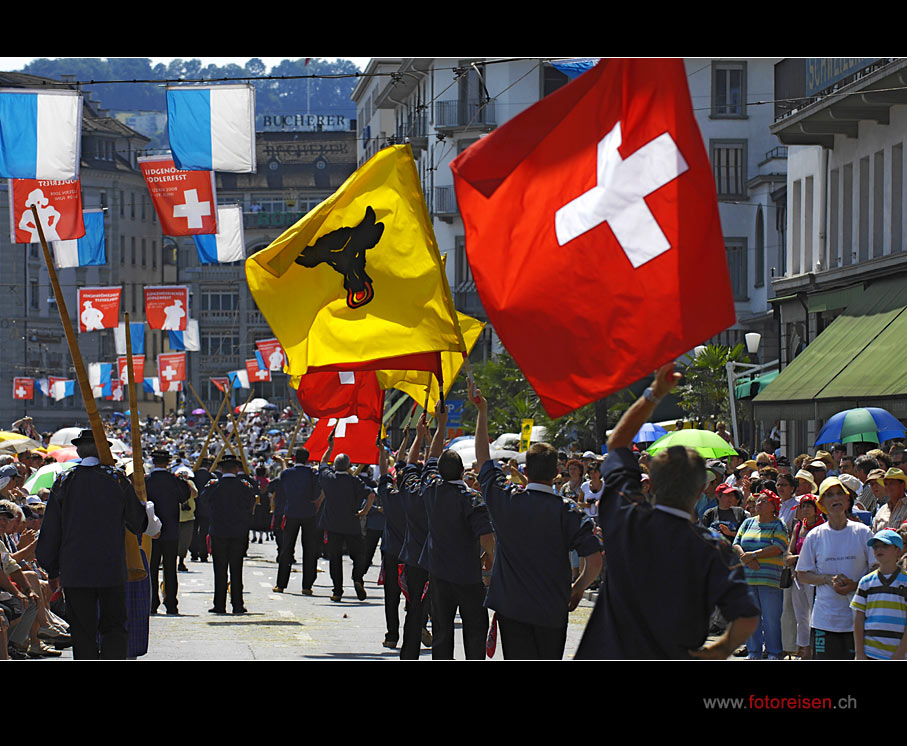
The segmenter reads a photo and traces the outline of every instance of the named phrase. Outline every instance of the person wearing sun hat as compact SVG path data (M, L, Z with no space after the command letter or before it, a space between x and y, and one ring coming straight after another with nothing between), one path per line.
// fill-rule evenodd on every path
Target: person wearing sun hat
M900 469L892 467L887 470L880 480L884 485L888 500L885 504L879 507L873 522L873 530L877 532L885 528L898 528L907 518L907 500L904 495L907 491L907 475Z
M794 477L797 481L797 485L795 493L798 496L806 494L817 494L819 490L817 485L811 473L804 469L800 469L795 473Z
M848 520L847 511L851 498L847 488L838 477L829 477L820 484L818 505L827 512L827 522L810 530L803 543L796 566L798 583L817 586L811 618L811 656L816 659L853 659L855 647L853 631L853 616L849 603L859 581L876 561L867 543L872 538L872 531L861 522Z

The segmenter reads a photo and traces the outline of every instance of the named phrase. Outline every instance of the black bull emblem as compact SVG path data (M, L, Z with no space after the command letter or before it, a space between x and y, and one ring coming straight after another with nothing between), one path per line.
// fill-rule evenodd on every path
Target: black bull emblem
M318 238L315 243L304 248L294 262L310 269L324 262L344 277L343 287L347 290L347 303L349 307L355 309L368 303L373 297L372 280L365 271L365 251L375 246L381 238L384 228L384 223L376 223L376 212L369 206L362 221L357 226L340 228Z

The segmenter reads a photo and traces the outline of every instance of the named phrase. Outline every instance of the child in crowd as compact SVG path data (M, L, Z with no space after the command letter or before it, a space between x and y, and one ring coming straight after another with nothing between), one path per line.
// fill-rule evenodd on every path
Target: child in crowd
M879 568L861 578L851 604L854 614L854 628L855 658L859 660L873 659L890 660L903 660L907 651L907 575L898 563L904 548L902 536L894 530L884 529L875 534L867 543L872 548Z

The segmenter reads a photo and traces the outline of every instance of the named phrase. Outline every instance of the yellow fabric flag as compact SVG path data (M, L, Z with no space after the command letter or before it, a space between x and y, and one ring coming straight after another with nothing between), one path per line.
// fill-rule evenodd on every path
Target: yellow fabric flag
M386 358L465 349L455 321L455 310L409 145L384 148L353 174L342 187L264 249L246 259L247 283L256 303L287 354L286 374L297 377L316 367L369 369L396 367ZM369 361L383 361L373 366Z
M438 380L430 372L422 371L377 370L379 385L384 389L395 388L406 393L422 406L425 401L426 387L430 387L428 412L434 412L439 396ZM459 352L442 352L441 356L444 390L444 396L446 397L464 362L463 354ZM457 311L459 324L468 354L474 347L485 325L483 322Z

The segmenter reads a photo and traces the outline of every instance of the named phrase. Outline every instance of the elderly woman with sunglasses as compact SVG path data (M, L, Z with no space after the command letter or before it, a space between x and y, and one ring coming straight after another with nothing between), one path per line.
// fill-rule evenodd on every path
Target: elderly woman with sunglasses
M781 622L783 599L780 578L783 567L783 558L788 546L788 535L783 523L778 519L779 497L771 490L764 490L755 495L755 515L742 523L734 540L734 549L745 567L745 577L752 595L761 610L759 623L754 633L747 642L748 659L763 659L763 643L768 660L780 660L783 653Z

